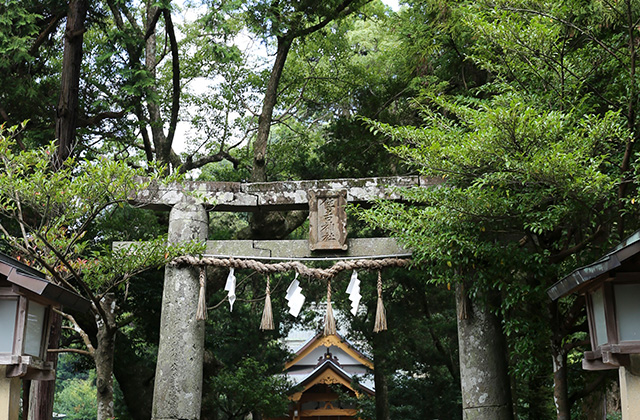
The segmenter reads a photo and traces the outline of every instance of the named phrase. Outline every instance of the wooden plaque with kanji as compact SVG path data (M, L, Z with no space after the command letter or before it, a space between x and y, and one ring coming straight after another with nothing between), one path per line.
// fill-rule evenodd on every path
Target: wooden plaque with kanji
M347 217L345 208L347 200L347 193L345 189L338 191L310 191L309 195L310 215L309 213L310 229L309 242L310 250L347 250L347 246L346 241L347 237L346 226Z

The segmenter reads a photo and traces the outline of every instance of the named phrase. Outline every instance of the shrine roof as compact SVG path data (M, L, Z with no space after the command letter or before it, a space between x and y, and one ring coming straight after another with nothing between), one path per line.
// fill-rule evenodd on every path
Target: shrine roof
M312 372L304 375L298 375L286 374L287 377L292 380L294 387L303 387L302 393L314 385L318 383L340 383L355 392L360 392L360 390L370 395L375 395L375 390L372 380L367 380L360 375L351 374L335 363L331 360L327 359L316 367ZM330 382L328 382L320 377L329 369L336 375L331 377ZM357 379L361 389L357 390L351 386L353 379Z
M295 355L293 359L285 364L285 370L287 370L298 363L312 352L312 351L321 346L329 347L332 346L336 346L363 365L370 369L374 367L371 359L359 350L340 335L336 333L336 334L325 336L320 332L313 337L295 353Z

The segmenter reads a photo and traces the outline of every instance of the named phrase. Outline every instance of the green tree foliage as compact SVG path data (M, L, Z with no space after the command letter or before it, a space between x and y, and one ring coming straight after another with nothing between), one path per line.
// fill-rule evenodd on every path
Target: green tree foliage
M102 218L108 219L147 183L140 177L146 175L149 182L159 178L141 169L133 169L126 164L106 159L78 162L68 159L63 166L53 171L54 145L25 151L16 150L15 136L19 134L19 128L15 126L0 132L0 240L4 249L11 249L11 254L23 257L25 262L43 270L55 282L87 298L91 303L92 316L87 323L98 339L92 343L86 329L82 329L74 317L69 314L65 316L82 338L85 353L95 360L98 379L103 385L97 394L99 403L98 419L104 419L113 415L112 397L113 342L121 321L116 310L115 291L125 288L133 276L151 267L161 266L175 256L200 251L200 245L167 245L165 237L149 237L146 243L135 243L120 249L112 249L111 243L103 243L99 231L94 231L95 236L87 237L87 232Z
M96 371L71 354L66 353L60 355L57 367L56 394L53 412L71 419L80 420L93 420L97 417L96 388ZM114 411L114 419L123 420L131 419L122 400L122 393L116 382L115 386Z
M56 396L54 408L54 412L64 414L66 418L73 420L92 420L97 418L97 406L95 396L96 390L94 385L95 379L95 371L92 371L93 375L86 379L74 378L64 382L64 387Z
M62 1L7 1L0 5L0 72L0 119L11 127L28 118L32 121L33 129L17 139L22 147L47 144L53 137L55 124L52 119L54 115L59 86L58 74L59 56L63 45L56 43L55 29L66 12L66 2Z
M285 336L291 325L290 317L285 314L286 302L282 295L287 285L285 276L275 275L271 278L272 303L274 323L280 327L273 331L260 331L259 328L264 302L266 278L249 271L239 270L235 274L237 278L237 299L231 312L226 298L227 292L218 287L209 299L215 308L207 322L208 332L205 345L207 350L203 404L206 419L244 418L247 413L262 414L276 417L287 411L288 403L286 396L290 388L288 381L281 376L285 361L289 355L283 348L280 340ZM223 282L229 272L225 269L223 273L215 273L215 279Z
M380 208L389 210L389 214L371 214L372 220L383 224L383 217L393 215L384 224L389 225L409 244L437 261L441 267L466 265L475 258L493 257L490 249L476 247L484 236L510 232L530 232L538 237L533 249L545 250L548 258L560 259L567 246L556 233L579 225L586 230L582 235L591 236L614 215L606 213L616 201L615 189L619 175L619 157L616 153L629 134L618 113L609 113L601 117L594 115L577 116L573 114L539 109L522 97L510 94L495 97L490 101L462 105L431 96L434 106L447 111L448 117L425 109L426 126L421 128L402 127L397 129L377 123L376 129L405 140L407 144L391 149L400 156L414 163L425 176L437 179L456 188L434 188L412 191L411 197L430 206L416 207L400 218L402 205L381 203ZM438 223L453 230L439 228Z
M349 315L350 303L344 294L336 292L336 306L347 315L349 338L355 342L365 342L370 345L375 368L388 378L389 402L391 419L461 419L460 395L454 297L454 292L444 284L438 285L429 283L429 274L419 271L394 269L382 271L383 299L388 326L381 344L372 332L376 313L377 297L376 287L377 273L360 272L362 300L361 304L366 310L354 316ZM366 398L355 402L363 411L363 418L375 419L375 402ZM432 398L425 398L420 396L428 395Z
M292 167L304 179L347 177L381 176L402 173L406 168L386 152L380 139L371 134L357 116L362 115L394 123L416 123L416 113L406 102L415 91L411 85L414 76L403 71L409 66L407 55L396 54L402 44L393 20L387 8L380 2L370 2L357 13L333 23L323 30L293 44L291 56L283 73L283 84L288 87L280 97L284 114L276 119L281 123L273 133L269 152L279 157L270 166L276 173L291 177L297 176L286 171Z
M405 192L416 206L379 202L375 210L360 213L367 222L388 229L414 249L438 282L450 282L472 271L476 280L467 290L473 297L485 290L498 290L502 296L501 312L508 341L518 416L543 419L553 415L555 399L558 418L569 418L568 409L584 392L575 385L584 381L570 372L570 387L560 379L564 364L552 368L543 355L551 353L574 364L580 357L579 337L571 332L582 320L579 299L551 305L545 295L545 289L579 264L592 261L625 234L638 227L635 221L634 145L637 134L635 59L635 32L628 26L640 13L633 2L603 3L459 2L413 2L414 10L430 16L429 25L413 27L425 33L434 27L433 47L422 49L424 93L419 103L424 122L419 126L396 127L371 121L371 130L388 136L392 151L441 186ZM446 68L456 55L465 64L456 71ZM549 392L553 383L556 395Z
M209 381L210 391L216 397L213 401L213 405L223 414L222 419L231 420L239 420L243 419L252 412L257 412L269 417L279 416L287 413L289 401L285 394L291 386L283 376L270 375L270 367L251 358L244 358L232 369L224 369Z

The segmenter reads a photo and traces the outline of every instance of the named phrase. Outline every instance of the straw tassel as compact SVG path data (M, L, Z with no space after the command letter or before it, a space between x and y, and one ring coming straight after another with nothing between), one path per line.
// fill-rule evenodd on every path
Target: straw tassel
M265 304L261 322L260 327L261 330L274 330L274 326L272 309L270 293L270 278L267 276L266 296L265 300Z
M207 316L206 297L206 270L204 266L200 266L199 277L199 282L200 286L198 303L197 307L196 318L197 321L206 320Z
M381 271L378 271L377 289L378 295L376 315L375 320L373 332L377 333L381 331L387 330L387 325L386 314L382 299L382 288Z
M331 279L329 279L327 283L327 306L325 319L324 326L324 336L332 335L336 335L336 324L335 319L333 313L331 299Z

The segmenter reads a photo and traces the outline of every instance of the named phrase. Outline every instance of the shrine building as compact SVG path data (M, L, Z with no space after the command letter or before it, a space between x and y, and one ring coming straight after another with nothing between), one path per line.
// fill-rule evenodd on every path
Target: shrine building
M363 376L373 371L373 364L371 360L338 334L325 336L320 332L311 339L296 352L294 358L285 365L285 374L293 384L292 390L289 395L291 404L288 417L273 418L269 420L329 420L358 419L357 410L354 404L339 401L339 393L358 398L364 395L371 396L375 394L372 378Z

